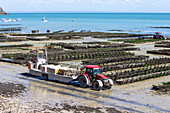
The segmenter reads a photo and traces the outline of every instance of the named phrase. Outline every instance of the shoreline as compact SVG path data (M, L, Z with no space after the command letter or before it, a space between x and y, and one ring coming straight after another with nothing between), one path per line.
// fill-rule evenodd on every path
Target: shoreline
M14 19L21 18L22 20L15 23L22 23L22 27L24 27L23 31L31 34L31 30L38 30L42 33L47 31L48 30L52 31L61 30L70 31L75 30L79 31L84 30L88 31L90 30L92 31L107 32L111 30L113 32L131 33L132 34L139 33L146 34L153 34L156 32L162 32L162 34L166 36L170 36L168 29L152 28L148 28L151 27L168 27L169 21L169 13L140 13L139 14L135 13L105 13L107 14L101 13L80 13L68 13L70 12L64 13L57 13L59 14L53 12L49 13L48 12L44 13L43 12L39 13L32 12L26 13L27 12L14 13L10 12L11 16L6 15L6 19L10 19L8 18ZM42 19L45 13L46 17L47 21L48 19L48 23L44 23L41 19ZM154 22L157 18L160 22L156 23ZM167 25L164 24L165 20L167 23ZM74 22L71 21L73 18ZM135 24L130 24L133 22ZM29 15L29 19L27 15ZM3 18L3 16L0 17Z

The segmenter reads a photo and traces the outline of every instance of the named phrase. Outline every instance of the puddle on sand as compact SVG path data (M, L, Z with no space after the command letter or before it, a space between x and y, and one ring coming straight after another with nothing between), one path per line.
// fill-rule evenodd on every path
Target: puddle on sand
M9 61L14 61L11 59L5 58L1 58L0 60Z

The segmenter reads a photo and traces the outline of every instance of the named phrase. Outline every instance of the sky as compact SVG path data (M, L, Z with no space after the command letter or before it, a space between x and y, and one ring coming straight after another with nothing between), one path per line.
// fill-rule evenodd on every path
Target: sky
M24 12L109 12L118 13L120 12L125 13L127 12L132 13L130 12L139 13L170 13L170 0L0 0L0 7L2 7L5 11L9 13Z

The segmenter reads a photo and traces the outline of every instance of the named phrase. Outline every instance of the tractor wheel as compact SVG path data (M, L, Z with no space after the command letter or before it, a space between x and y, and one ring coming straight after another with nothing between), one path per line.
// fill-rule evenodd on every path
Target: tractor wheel
M158 37L161 39L166 39L162 36Z
M43 75L45 80L48 80L48 76L49 75L45 74Z
M157 39L157 36L155 35L154 34L153 39Z
M108 90L109 88L110 90L113 85L113 80L112 79L108 79L109 83L109 85Z
M88 78L84 75L82 75L78 78L78 82L80 86L80 87L85 88L88 86L89 82Z
M103 85L102 81L101 80L97 80L95 81L94 81L92 85L94 90L99 91L102 89Z

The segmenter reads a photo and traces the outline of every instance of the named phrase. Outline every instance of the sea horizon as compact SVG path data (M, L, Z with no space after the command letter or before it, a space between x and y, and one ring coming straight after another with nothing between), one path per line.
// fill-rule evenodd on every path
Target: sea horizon
M37 11L33 12L32 11L30 12L10 12L10 11L7 13L114 13L112 14L117 13L121 13L119 14L124 13L122 14L127 13L127 14L130 13L134 14L133 13L135 14L139 14L143 13L148 14L156 14L154 13L159 14L170 14L170 12L109 12L105 11L107 12L103 11L104 12L100 11L102 12L94 12L96 11L93 12L89 11L91 12L85 11L84 12L82 11L78 12L80 11L74 11L70 12L66 11L56 11L58 12L52 11L47 11L49 12L45 11L39 11L35 12Z
M0 20L0 24L22 24L19 26L13 26L16 27L23 27L23 33L31 33L31 30L38 30L42 33L47 32L45 31L50 30L52 32L60 30L68 31L75 30L75 31L88 30L102 32L128 33L143 34L153 34L156 32L160 32L164 35L166 36L170 36L170 29L152 28L150 27L170 27L170 13L91 13L93 12L88 13L76 12L78 13L73 12L68 13L68 12L63 13L59 12L57 13L52 12L44 13L46 12L23 13L19 12L21 13L9 13L9 15L0 15L0 18L4 18L9 19L9 18L14 19L21 18L22 20L21 21L4 23ZM49 22L45 23L41 19L45 17L47 21ZM110 30L116 30L114 31L108 31Z

